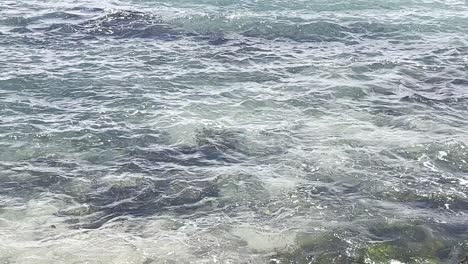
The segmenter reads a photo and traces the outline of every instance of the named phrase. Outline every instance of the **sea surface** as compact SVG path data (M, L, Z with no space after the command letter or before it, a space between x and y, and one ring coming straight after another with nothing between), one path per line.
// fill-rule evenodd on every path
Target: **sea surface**
M121 264L192 263L335 263L339 264L404 263L457 263L468 254L468 1L462 0L104 0L0 0L0 264L111 263Z

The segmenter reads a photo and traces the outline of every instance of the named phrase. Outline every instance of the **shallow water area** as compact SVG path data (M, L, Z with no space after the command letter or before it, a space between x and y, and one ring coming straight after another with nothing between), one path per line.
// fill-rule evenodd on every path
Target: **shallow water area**
M448 263L456 263L468 253L468 3L461 0L366 1L194 0L46 1L0 1L0 200L0 263Z

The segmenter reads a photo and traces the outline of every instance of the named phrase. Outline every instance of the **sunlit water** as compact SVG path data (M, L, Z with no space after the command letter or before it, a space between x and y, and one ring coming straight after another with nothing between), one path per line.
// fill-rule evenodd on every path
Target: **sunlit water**
M461 0L345 0L341 1L321 0L154 0L89 1L0 0L0 263L399 263L455 263L468 253L468 3Z

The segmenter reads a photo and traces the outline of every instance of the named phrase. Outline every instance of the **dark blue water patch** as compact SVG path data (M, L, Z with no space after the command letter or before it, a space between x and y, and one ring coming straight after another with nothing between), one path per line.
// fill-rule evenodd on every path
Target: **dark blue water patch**
M443 211L447 211L453 213L468 213L468 198L458 195L447 194L440 192L433 192L426 190L427 194L421 194L418 190L406 189L398 192L378 193L374 193L373 196L376 199L380 199L402 204L411 208L420 209L426 209L431 211L435 213L439 213Z
M196 167L205 168L213 166L229 166L243 162L250 158L255 158L242 150L243 143L239 138L239 132L220 129L202 129L197 133L196 138L197 145L193 146L185 145L169 146L158 143L141 145L133 144L126 147L125 154L115 160L119 173L143 173L149 175L163 175L168 168L191 168Z
M450 98L436 99L427 97L417 93L407 96L401 97L400 101L404 102L421 104L424 105L428 106L435 107L441 104L444 104L449 103L454 101L457 102L457 98Z
M428 197L420 198L415 201L408 203L411 204L418 208L437 209L445 210L449 209L449 210L457 212L468 212L468 200L461 197L439 197Z
M149 163L154 167L171 164L172 165L185 166L189 167L194 166L210 166L237 163L241 162L239 159L232 155L230 155L216 147L210 146L193 147L191 146L179 146L181 147L156 149L148 148L136 148L129 153L131 160L138 159L143 161L147 164Z
M450 238L451 237L459 238L461 240L465 239L464 240L468 239L468 221L460 221L456 222L444 223L437 222L439 223L433 223L440 231L444 233L446 237Z
M379 99L369 100L373 104L367 105L360 105L359 108L369 112L374 115L384 115L392 117L399 117L407 115L412 113L412 109L406 105L400 104L396 102L394 94L387 95L392 97L383 96Z
M452 79L454 80L450 81L451 84L456 85L465 85L463 86L468 87L468 78L466 79L462 79L456 78L458 79Z
M312 22L304 24L298 25L277 24L273 24L268 27L261 25L253 25L249 28L241 33L244 36L248 37L263 38L271 40L280 39L288 39L300 42L321 42L346 41L347 35L346 28L337 24L328 22Z
M38 158L34 158L29 161L30 164L40 166L52 168L59 168L69 170L73 170L78 169L80 165L76 161L64 159L50 158L44 157L40 157Z
M67 112L66 109L59 108L52 105L44 105L46 104L41 105L33 103L31 100L27 99L23 100L14 102L6 102L2 104L2 106L11 111L13 111L20 115L38 115L43 114L58 115Z
M78 25L66 23L56 23L44 28L39 29L39 30L43 30L49 33L53 33L58 34L58 33L63 34L71 34L79 32L79 31L83 28Z
M164 173L165 170L160 168L159 166L155 166L155 164L151 162L149 162L145 159L135 158L132 157L130 160L125 159L120 161L116 161L116 165L120 167L115 171L118 173L133 173L146 174L150 175L156 173Z
M426 91L437 92L443 90L451 84L455 85L459 84L457 80L462 80L460 79L454 79L452 76L448 75L447 77L437 76L432 76L425 78L421 81L426 85L433 88L426 89ZM463 81L459 83L462 85Z
M242 133L241 131L230 130L226 129L220 129L204 128L199 130L198 130L195 136L196 142L199 146L203 146L216 148L222 150L230 150L228 149L234 150L239 149L242 143L241 141Z
M84 215L77 217L73 216L73 212L64 210L58 214L65 217L72 228L80 228L91 229L98 228L105 224L109 221L115 219L128 216L133 217L144 217L168 211L174 211L179 207L189 206L198 208L204 205L196 204L206 198L217 198L219 190L214 183L208 181L178 180L161 180L143 179L130 186L123 182L122 185L116 184L104 184L96 186L93 191L79 200L82 204L87 206L87 210Z
M106 18L103 20L95 20L81 26L85 29L87 34L95 36L108 36L120 38L142 38L166 40L176 40L181 34L179 31L162 22L132 21L133 16L130 18L121 19L119 18Z
M94 148L105 149L122 149L140 147L142 148L165 143L167 139L165 134L159 131L143 132L147 129L139 129L129 130L124 127L115 127L106 129L105 127L94 128L77 131L62 132L54 134L54 137L65 139L66 141L70 142L71 146L75 147L77 151L86 151Z
M205 41L211 45L219 45L224 44L230 40L219 32L209 32L203 33L186 31L174 25L167 23L158 16L151 13L123 10L106 13L103 9L85 9L85 15L79 15L61 11L49 13L20 23L22 19L8 23L19 26L28 26L33 32L42 33L50 37L61 38L65 38L62 40L75 40L75 41L95 39L101 37L110 37L118 39L125 39L138 38L156 40L171 41L179 39L183 37L194 37L194 40ZM47 21L53 21L52 25ZM54 21L60 19L59 23ZM78 11L82 11L81 7Z
M24 27L30 25L33 21L34 23L34 18L26 18L21 16L18 16L14 17L7 17L0 19L0 25L3 25L17 27L21 26Z
M400 108L396 107L374 106L369 112L375 115L386 115L395 117L404 116L409 113L407 112L409 111L405 111Z
M221 45L226 43L231 40L222 35L213 35L208 38L208 43L212 45Z
M389 23L387 24L376 22L356 22L348 25L347 26L348 31L353 33L362 34L367 37L373 39L387 37L407 28L410 28L414 25L408 24L393 24Z
M14 28L9 31L9 32L18 33L24 34L27 33L32 33L33 31L25 27L17 27L19 28Z
M84 18L83 16L63 11L57 11L53 12L49 12L44 14L27 17L18 16L16 17L7 17L0 20L0 24L9 26L24 27L32 26L43 23L47 23L48 20L54 20L52 21L61 20L67 21L74 20L79 20Z
M275 39L287 39L299 42L341 42L350 45L360 44L360 39L387 39L391 38L395 45L408 40L418 40L422 38L417 33L424 32L432 32L437 30L430 27L421 27L417 24L405 23L389 23L369 22L337 23L333 21L308 21L302 20L299 22L287 17L284 21L279 22L275 21L269 21L267 27L261 23L252 23L252 25L245 25L241 34L248 37L264 38L272 40ZM407 34L410 32L414 34Z
M0 166L2 173L0 184L0 194L5 194L11 197L29 199L31 199L41 193L59 190L63 184L65 184L71 180L70 168L63 168L59 163L55 164L58 167L48 167L53 164L42 164L42 162L32 160L30 161L8 163L2 162Z
M165 40L173 40L179 38L183 32L165 23L158 17L154 15L135 11L118 11L105 14L100 13L94 18L89 18L85 19L77 15L73 16L68 13L58 13L50 14L51 17L60 16L63 20L59 23L55 23L51 24L46 27L36 27L35 30L39 32L44 32L48 35L54 36L73 37L80 37L83 39L89 39L99 37L130 38L141 38ZM76 21L70 21L74 19Z
M401 102L415 104L430 107L435 109L439 109L441 113L452 112L455 110L460 110L464 111L468 109L468 98L464 92L463 93L464 86L458 84L454 85L452 82L458 79L452 77L450 78L433 78L429 79L421 78L424 84L414 83L407 81L403 82L404 86L416 92L410 95L405 96L399 99Z
M53 12L49 12L45 14L39 16L35 16L34 19L35 20L45 20L52 19L57 20L55 19L72 20L77 20L82 19L85 17L84 16L68 12L62 11L57 11Z
M94 7L80 6L75 6L77 7L73 7L66 10L69 11L78 11L84 13L101 13L105 12L105 10L101 8Z

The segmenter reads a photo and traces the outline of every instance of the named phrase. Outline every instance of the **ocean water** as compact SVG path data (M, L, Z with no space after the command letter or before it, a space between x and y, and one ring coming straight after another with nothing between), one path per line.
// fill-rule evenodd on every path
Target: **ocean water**
M48 263L340 263L458 263L468 252L468 2L461 0L152 0L13 0L0 0L0 263L39 264Z

